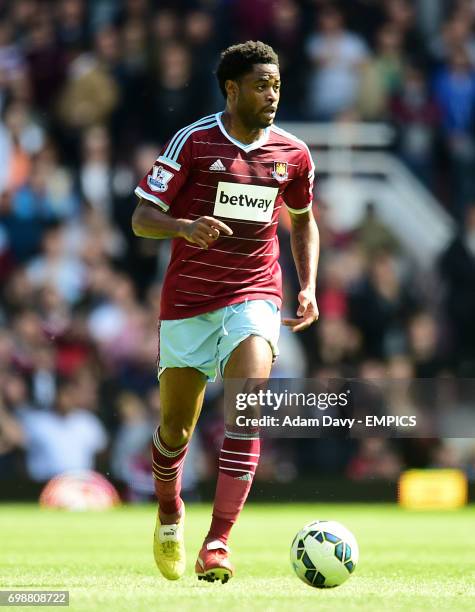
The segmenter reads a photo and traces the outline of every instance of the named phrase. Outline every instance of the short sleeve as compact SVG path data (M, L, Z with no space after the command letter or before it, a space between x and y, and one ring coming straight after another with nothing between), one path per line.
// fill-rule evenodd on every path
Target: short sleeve
M168 211L178 193L189 176L192 160L192 139L188 137L180 141L180 131L162 148L159 156L148 174L144 176L134 191L137 196L155 204L164 211Z
M306 212L312 208L313 202L313 188L315 167L310 152L307 147L303 152L302 162L300 166L299 173L295 179L288 185L283 194L283 198L286 206L290 213L297 214Z

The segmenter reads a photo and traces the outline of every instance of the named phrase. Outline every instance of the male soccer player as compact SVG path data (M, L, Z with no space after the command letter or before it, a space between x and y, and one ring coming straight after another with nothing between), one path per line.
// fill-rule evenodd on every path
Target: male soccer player
M285 205L291 216L291 245L301 287L297 318L282 321L296 332L304 329L318 318L315 291L319 246L318 231L312 212L314 166L309 150L303 142L273 124L279 99L280 81L278 58L273 49L261 42L248 42L227 48L223 53L216 73L226 104L224 112L210 115L178 131L164 147L149 174L143 178L135 192L140 199L131 221L136 235L154 239L173 238L172 252L161 295L159 354L161 421L153 440L153 471L159 507L154 538L154 556L160 572L170 580L181 578L185 570L184 526L185 510L180 496L181 476L188 445L201 410L207 380L214 380L219 370L224 379L268 379L277 350L281 302L281 271L278 263L279 247L276 233L280 209ZM229 559L228 536L247 498L261 451L257 431L238 433L226 431L219 462L219 471L211 525L196 562L195 571L200 579L228 581L235 573Z

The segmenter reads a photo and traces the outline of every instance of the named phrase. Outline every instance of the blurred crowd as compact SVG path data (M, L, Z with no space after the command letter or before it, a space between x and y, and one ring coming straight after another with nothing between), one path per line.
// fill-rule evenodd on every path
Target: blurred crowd
M321 320L303 335L282 334L281 353L274 375L285 377L431 378L441 376L475 377L475 3L471 0L353 0L347 3L324 0L0 0L0 448L0 479L23 475L41 482L64 470L95 467L128 485L130 499L140 499L152 492L148 446L160 412L156 375L157 330L160 290L168 255L168 243L134 238L129 223L135 204L132 189L152 165L162 144L179 128L224 106L213 73L221 49L235 42L261 38L279 52L283 85L279 119L315 121L384 121L396 127L395 151L436 196L456 221L458 231L432 271L421 276L388 227L378 221L371 201L357 230L343 234L332 231L325 204L317 199L315 210L321 232L322 249L318 295ZM423 440L407 443L371 439L355 443L328 440L267 442L258 477L291 480L300 474L337 473L353 478L395 478L405 466L458 466L475 475L475 447L456 440ZM198 481L213 475L223 433L220 383L211 386L185 474L185 488L192 495ZM298 289L284 217L280 230L285 286L285 309L292 313Z

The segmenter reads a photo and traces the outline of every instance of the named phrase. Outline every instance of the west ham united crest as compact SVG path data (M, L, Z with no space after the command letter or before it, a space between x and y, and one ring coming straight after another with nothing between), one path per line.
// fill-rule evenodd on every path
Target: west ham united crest
M287 179L288 177L288 166L287 162L275 161L274 164L274 169L272 173L272 175L275 179L279 181L283 181Z

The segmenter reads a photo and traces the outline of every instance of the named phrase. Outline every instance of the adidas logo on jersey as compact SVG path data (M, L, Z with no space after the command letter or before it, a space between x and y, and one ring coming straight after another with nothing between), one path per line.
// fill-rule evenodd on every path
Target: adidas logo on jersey
M226 168L219 158L214 163L210 165L209 170L216 171L226 171Z

